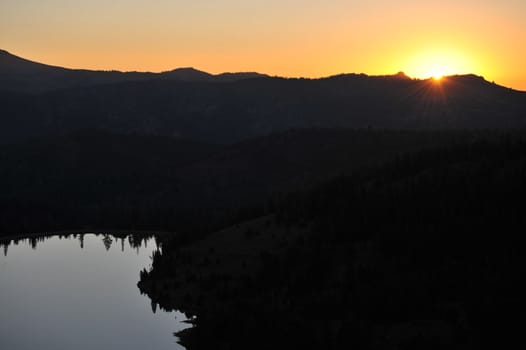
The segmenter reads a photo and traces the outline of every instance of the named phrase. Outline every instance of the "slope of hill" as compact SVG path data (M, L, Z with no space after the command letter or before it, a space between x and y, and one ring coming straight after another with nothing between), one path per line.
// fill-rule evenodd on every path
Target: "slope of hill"
M390 160L406 152L435 148L477 136L466 132L359 131L321 129L288 131L228 146L217 146L159 136L121 135L94 130L77 132L63 136L2 148L0 155L2 166L0 170L0 232L73 229L85 226L130 229L149 229L180 230L188 228L194 232L230 221L240 208L249 207L261 208L273 194L309 187L321 181Z
M190 350L227 347L231 349L350 349L490 349L524 344L522 329L526 307L523 296L526 291L521 277L526 273L524 198L526 194L526 142L522 139L505 138L482 139L406 156L357 176L341 177L309 191L292 194L274 206L269 215L236 224L199 240L185 243L177 239L167 242L153 260L153 269L141 273L140 289L163 308L187 311L196 316L194 327L181 333L183 344Z
M93 71L78 69L70 69L42 64L24 59L13 55L6 51L0 50L0 90L19 92L34 93L85 86L113 83L125 81L145 80L154 78L155 75L151 73L140 73L136 72L124 73L116 71Z
M0 91L4 90L17 92L38 93L55 90L131 81L140 81L162 79L189 81L232 81L249 78L265 76L257 73L227 73L214 75L191 68L182 68L160 73L140 72L100 71L96 71L81 69L70 69L43 64L31 61L15 56L4 50L0 50Z
M46 84L63 84L61 90L29 95L15 91L0 92L2 115L0 122L0 142L17 142L28 138L62 134L84 128L104 129L111 132L173 136L215 143L231 143L293 128L329 127L334 128L452 129L509 128L526 128L526 93L515 91L487 82L483 78L471 75L445 77L441 80L413 80L402 74L390 76L373 76L350 74L320 79L288 79L263 77L256 73L229 73L216 76L189 68L158 74L142 73L75 71L33 63L2 53L0 57L0 90L9 88L9 82L41 91ZM65 89L68 85L78 87Z
M396 76L386 77L370 77L362 75L345 75L315 80L272 78L249 79L225 83L206 82L162 81L133 82L64 90L32 96L8 93L0 94L3 112L0 122L0 136L3 142L22 140L29 137L59 134L85 128L97 128L120 133L148 134L174 136L214 143L230 143L293 128L310 128L315 127L419 129L506 128L521 128L526 126L526 94L503 88L472 76L455 76L444 78L442 82L413 80Z

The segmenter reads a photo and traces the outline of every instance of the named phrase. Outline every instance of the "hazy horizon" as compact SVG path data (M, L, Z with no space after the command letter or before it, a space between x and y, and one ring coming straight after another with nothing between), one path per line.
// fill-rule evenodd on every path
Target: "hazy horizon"
M395 76L402 73L411 79L418 80L428 80L437 78L433 76L425 77L414 77L401 70L396 72L388 72L381 74L370 74L366 72L341 72L329 75L313 76L295 76L275 75L267 74L267 72L255 71L245 71L237 70L212 72L192 66L186 67L173 67L172 69L160 71L136 71L113 69L108 69L100 70L94 69L93 71L109 72L113 71L125 73L147 73L160 74L178 70L190 69L213 75L217 75L234 73L255 73L271 77L289 79L320 79L329 78L340 75L364 75L372 77ZM3 51L13 56L32 62L49 66L75 70L89 70L84 67L75 67L61 66L45 62L39 62L27 57L23 57L4 48L0 48L0 51ZM460 75L475 75L489 81L486 77L475 72L467 72L462 74L447 74L439 76L445 78ZM506 86L497 81L491 81L494 83L501 86L514 89L514 90L526 92L526 87L523 89L518 89L508 86Z
M144 0L106 2L95 0L88 3L62 0L20 0L3 2L0 17L0 46L17 55L35 61L58 66L98 70L143 71L159 72L181 67L193 67L211 73L242 71L256 71L274 76L315 78L334 75L344 72L363 72L370 75L392 74L401 70L413 78L425 78L436 75L475 74L508 87L526 91L526 74L521 67L526 58L526 48L519 45L526 36L526 3L518 0L497 1L493 0L422 1L408 0L393 3L383 0L365 2L332 0L328 1L253 1L249 3L235 0L207 0L196 3L163 0L152 4Z

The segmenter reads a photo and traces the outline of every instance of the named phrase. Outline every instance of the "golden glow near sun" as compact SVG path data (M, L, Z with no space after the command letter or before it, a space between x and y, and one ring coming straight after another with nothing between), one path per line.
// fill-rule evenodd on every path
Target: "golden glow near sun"
M443 50L429 50L411 56L406 73L410 76L422 79L428 79L432 78L438 82L442 77L450 75L471 73L477 71L474 63L469 60L465 55L453 50Z
M430 77L437 81L441 80L446 74L445 74L443 69L437 68L433 68L435 69L430 70Z
M474 73L502 85L526 90L526 45L521 44L526 36L526 0L442 0L438 1L392 0L347 1L339 0L314 1L286 0L245 1L233 0L203 0L199 1L165 0L156 1L154 7L151 0L116 1L98 0L83 1L61 0L5 0L0 2L0 48L35 61L71 68L159 72L180 67L193 67L212 73L231 71L256 71L272 75L315 78L344 73L365 73L371 75L382 75L402 71L410 77L424 79L445 75Z

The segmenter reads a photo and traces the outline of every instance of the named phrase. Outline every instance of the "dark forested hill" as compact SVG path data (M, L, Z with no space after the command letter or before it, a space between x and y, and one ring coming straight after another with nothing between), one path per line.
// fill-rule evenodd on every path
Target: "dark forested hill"
M0 151L1 169L0 214L1 232L30 231L75 228L86 226L120 228L169 229L196 228L195 224L228 221L238 209L248 207L262 207L270 196L276 193L306 188L322 181L391 160L403 153L426 149L432 149L474 137L479 133L457 132L435 132L314 129L288 131L227 146L219 146L166 137L113 134L96 130L85 130L57 137L31 141L21 145L4 146Z
M164 246L163 253L154 257L153 270L142 272L140 287L161 307L187 311L196 315L197 326L182 333L184 344L190 349L206 349L211 346L235 349L294 349L490 349L524 344L521 328L526 314L522 276L526 273L524 197L526 193L526 144L523 138L481 139L401 157L394 161L363 173L338 178L312 190L293 194L276 203L266 216L238 224L200 240L184 244L176 240Z

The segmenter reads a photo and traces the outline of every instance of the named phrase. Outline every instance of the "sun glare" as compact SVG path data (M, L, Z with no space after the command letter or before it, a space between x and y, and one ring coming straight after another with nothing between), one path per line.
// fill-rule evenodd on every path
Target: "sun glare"
M411 56L408 62L408 69L405 71L411 76L422 79L432 79L439 82L443 77L450 75L472 73L472 68L465 56L457 52L448 50L430 50L418 53Z
M447 74L443 72L446 70L440 69L431 69L429 73L429 78L431 78L438 82L440 80Z

